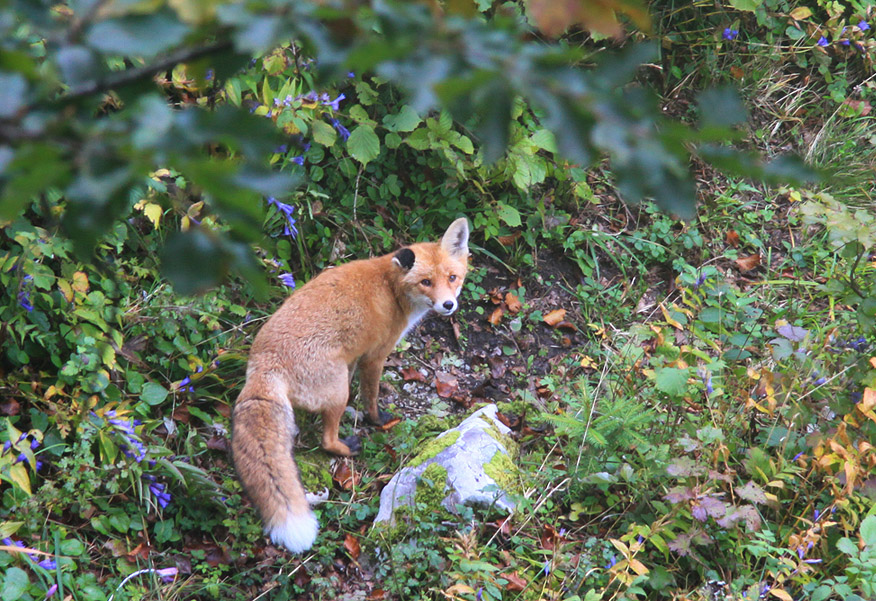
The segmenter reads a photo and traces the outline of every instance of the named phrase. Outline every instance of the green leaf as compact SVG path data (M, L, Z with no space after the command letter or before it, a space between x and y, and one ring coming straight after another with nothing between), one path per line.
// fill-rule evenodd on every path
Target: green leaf
M734 9L742 11L754 12L762 3L763 5L763 0L729 0L729 3Z
M20 599L24 594L29 584L29 579L27 573L22 569L15 567L11 567L6 570L3 582L2 588L0 588L0 598L3 601L14 601Z
M91 27L86 36L89 45L103 53L124 56L151 57L178 45L189 32L189 27L177 20L173 12L163 11L152 14L138 15L130 15L98 22Z
M399 132L411 132L423 121L410 105L404 104L397 114L388 114L383 119L383 123L390 131Z
M861 523L860 530L861 537L866 545L872 548L876 548L876 515L870 515Z
M321 120L316 120L311 123L313 139L317 143L327 147L333 146L337 138L337 132L331 125Z
M152 406L160 404L167 398L169 391L161 385L153 382L147 382L142 388L140 396L141 400Z
M374 130L370 125L362 124L353 129L347 141L347 147L351 155L358 161L364 165L379 156L380 150L380 141Z
M657 389L673 397L680 397L687 391L687 383L690 373L690 368L680 368L664 367L655 369L655 382Z
M521 215L517 209L501 202L497 202L496 206L496 210L498 218L505 222L509 227L518 227L522 224Z
M844 537L838 540L836 545L837 549L847 555L854 557L858 555L859 551L857 546L850 538Z

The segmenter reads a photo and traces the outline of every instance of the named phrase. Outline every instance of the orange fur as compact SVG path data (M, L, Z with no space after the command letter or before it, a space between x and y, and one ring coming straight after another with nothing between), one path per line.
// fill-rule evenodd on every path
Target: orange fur
M360 393L371 421L378 424L381 418L377 402L379 382L386 358L406 332L431 309L447 316L457 309L457 299L467 268L469 228L464 217L450 225L440 242L417 243L389 255L352 262L326 270L292 294L260 330L250 351L246 382L234 406L232 448L236 470L246 490L261 514L266 531L274 541L297 553L311 548L319 526L308 504L292 454L296 432L293 407L322 414L324 423L322 445L327 451L344 456L351 455L350 447L338 438L339 424L348 401L350 381L357 367L360 375Z

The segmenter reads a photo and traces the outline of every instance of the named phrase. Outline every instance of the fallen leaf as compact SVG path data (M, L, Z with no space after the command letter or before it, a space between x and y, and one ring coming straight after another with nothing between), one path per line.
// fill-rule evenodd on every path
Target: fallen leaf
M501 574L502 578L509 582L504 586L507 591L515 592L519 592L524 590L528 584L526 580L522 578L516 571L511 573L505 573Z
M9 416L17 416L20 412L20 405L18 401L12 398L8 398L0 402L0 415Z
M740 237L738 233L734 230L729 230L726 235L726 243L731 246L735 248L739 245L740 241Z
M578 330L577 326L572 322L565 320L558 322L555 327L558 329L562 329L574 331Z
M741 67L735 66L730 66L730 72L733 77L738 80L743 80L745 73Z
M179 405L172 413L173 420L183 423L189 424L190 420L190 414L189 409L187 405Z
M512 292L508 292L505 296L505 302L508 309L511 313L515 314L519 313L522 309L522 304L516 294Z
M872 108L870 103L866 100L847 99L842 103L849 107L856 115L863 116L868 116L871 112Z
M506 365L505 360L501 357L491 356L487 358L487 362L490 368L491 377L495 380L500 379L505 375L506 369Z
M555 327L565 319L566 309L555 309L546 314L543 318L543 321L551 327Z
M130 561L135 563L138 558L145 561L148 560L151 550L148 544L144 543L141 543L125 554L126 558Z
M396 417L377 427L378 430L383 431L389 431L401 422L401 418Z
M498 236L497 239L503 246L508 246L512 245L515 241L521 237L523 231L517 231L512 234L503 236Z
M224 436L214 435L209 439L207 440L206 445L208 449L226 452L230 452L230 445L228 439Z
M435 374L434 385L439 396L443 398L449 398L458 390L458 380L453 376L445 372L436 372Z
M410 366L401 369L401 374L404 381L410 381L425 382L426 378L416 367Z
M354 471L351 468L348 461L344 460L338 462L332 474L333 479L343 490L351 490L358 482L358 477Z
M761 265L761 258L759 254L755 254L740 258L735 261L737 265L741 271L746 272L754 269Z
M487 321L494 326L498 326L501 322L502 318L504 314L504 309L501 305L493 311Z
M453 598L461 594L466 594L475 595L475 590L471 586L463 584L454 584L444 591L444 595L448 598Z
M591 357L585 354L580 361L580 367L587 369L596 369L597 365L596 361Z
M347 533L344 540L344 547L350 556L354 561L357 560L360 555L361 550L360 548L360 544L357 538L351 534Z
M507 427L512 430L517 428L520 424L520 418L514 415L509 415L501 412L497 412L497 418Z
M492 303L499 305L503 303L504 295L501 288L496 287L488 291L488 295Z
M807 19L812 16L812 12L810 8L803 6L791 10L789 14L792 19L797 20L803 20Z
M386 593L384 589L379 588L374 590L366 597L366 601L383 601L386 597Z

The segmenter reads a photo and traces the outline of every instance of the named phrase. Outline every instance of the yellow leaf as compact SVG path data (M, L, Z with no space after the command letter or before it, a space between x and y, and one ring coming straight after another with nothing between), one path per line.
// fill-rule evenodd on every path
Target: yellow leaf
M803 20L808 18L812 16L812 11L807 7L798 7L793 10L790 13L791 18L795 20Z
M776 488L783 489L785 488L785 484L783 481L779 480L774 480L767 483L767 486Z
M169 177L173 174L166 168L162 168L157 170L150 174L151 179L159 180L162 177Z
M476 591L471 587L467 585L463 584L455 584L445 590L445 594L455 596L461 594L476 594Z
M181 218L180 227L180 229L184 232L189 230L191 225L191 219L186 215Z
M661 302L659 306L663 314L664 318L669 325L679 330L683 330L682 324L673 318L672 318L662 302Z
M630 567L639 575L644 575L649 573L649 569L643 564L638 560L632 557L629 561Z
M609 539L610 543L626 558L628 558L630 554L628 547L624 543L619 540L615 539Z
M64 297L68 302L72 302L74 298L74 293L70 283L65 280L59 279L58 282L58 286Z
M160 205L153 203L148 203L144 205L142 211L146 216L153 224L155 229L158 229L163 211L162 207Z
M595 361L592 357L586 355L582 357L580 363L581 367L586 368L595 369L597 365Z
M73 274L72 279L72 288L74 291L83 293L87 292L89 288L89 284L87 275L84 272L78 271Z
M769 591L771 595L775 596L783 601L793 601L793 597L781 588L771 588Z
M29 495L32 494L28 473L24 463L19 463L11 466L10 465L9 472L11 480Z

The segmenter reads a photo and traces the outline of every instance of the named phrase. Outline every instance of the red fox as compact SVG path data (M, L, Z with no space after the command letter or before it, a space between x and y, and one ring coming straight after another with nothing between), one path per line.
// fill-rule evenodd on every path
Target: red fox
M467 269L469 228L465 217L452 222L439 242L417 243L380 257L352 262L324 271L292 294L259 331L251 348L244 387L235 402L232 419L232 452L234 465L244 487L260 513L266 532L273 541L298 554L311 548L319 527L308 501L292 454L296 429L293 407L323 414L322 447L336 455L349 456L359 451L359 441L354 436L344 440L338 438L340 420L346 408L353 372L359 369L361 394L370 422L382 425L392 416L378 409L378 387L385 360L403 336L431 310L445 316L454 313Z

